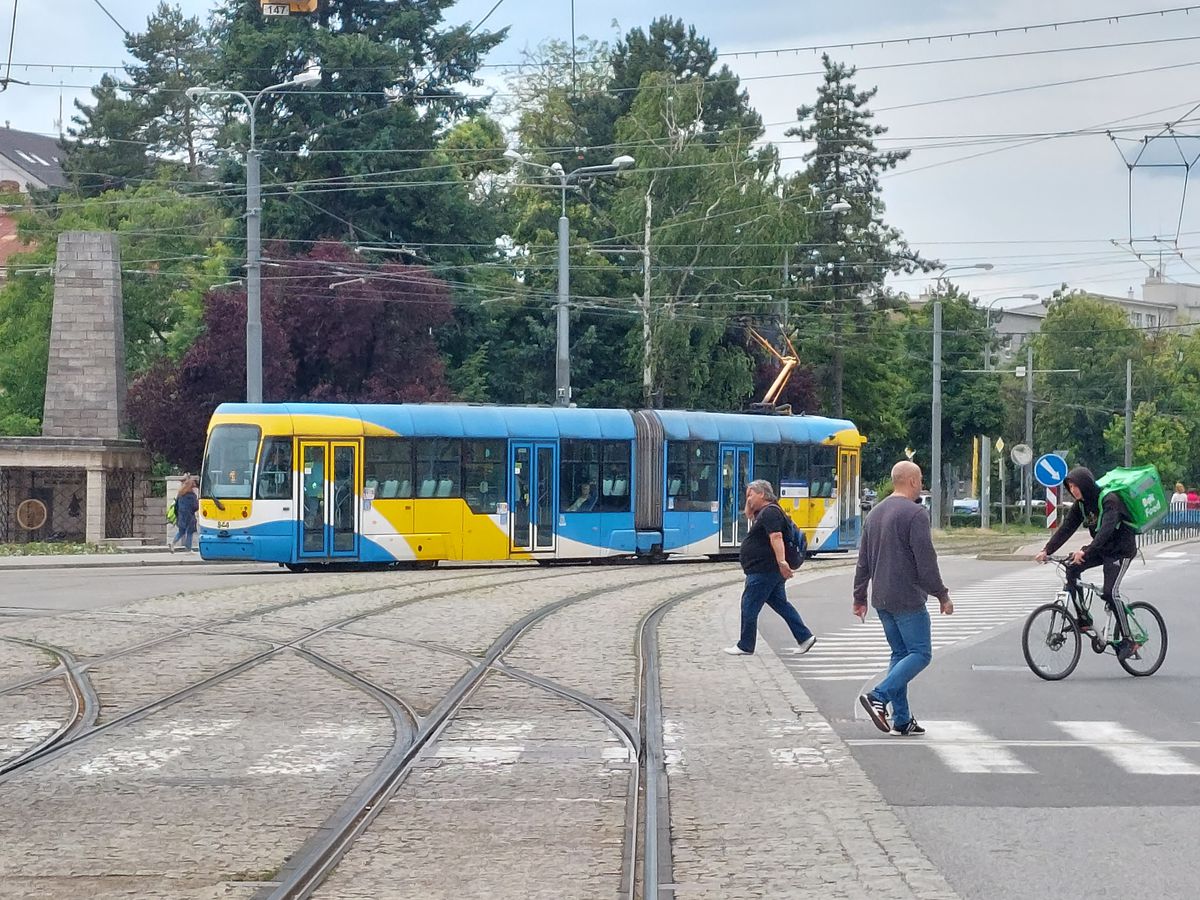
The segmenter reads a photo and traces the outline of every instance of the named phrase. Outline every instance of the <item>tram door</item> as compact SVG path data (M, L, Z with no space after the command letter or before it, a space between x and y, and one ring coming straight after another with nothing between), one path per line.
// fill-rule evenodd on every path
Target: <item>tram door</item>
M837 499L839 526L838 541L840 547L854 547L858 545L860 528L859 504L860 454L852 450L839 449L837 477Z
M510 452L510 496L512 504L511 523L511 550L537 553L555 550L556 494L555 444L549 443L527 442L512 442Z
M722 444L720 448L721 468L720 525L720 548L738 547L746 536L748 528L744 514L746 489L751 479L751 445Z
M356 442L301 440L301 457L302 501L300 505L300 558L355 558L358 554L359 515L358 466L359 449Z

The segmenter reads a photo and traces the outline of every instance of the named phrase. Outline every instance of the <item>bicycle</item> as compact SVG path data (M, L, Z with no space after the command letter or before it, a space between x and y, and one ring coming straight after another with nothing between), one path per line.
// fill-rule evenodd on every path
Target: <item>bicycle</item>
M1079 599L1072 602L1065 587L1056 594L1055 599L1036 608L1025 621L1022 636L1024 657L1031 670L1040 678L1051 681L1063 680L1074 671L1081 654L1083 632L1079 624L1080 613L1090 617L1092 605L1101 594L1101 589L1094 584L1079 582ZM1123 669L1131 675L1142 677L1154 674L1164 662L1167 648L1167 632L1163 618L1154 606L1143 601L1125 604L1126 614L1136 651L1126 659L1117 658ZM1103 629L1090 628L1091 649L1098 654L1115 651L1119 642L1116 636L1116 618L1111 607L1105 603L1106 619ZM1047 557L1064 571L1071 557Z

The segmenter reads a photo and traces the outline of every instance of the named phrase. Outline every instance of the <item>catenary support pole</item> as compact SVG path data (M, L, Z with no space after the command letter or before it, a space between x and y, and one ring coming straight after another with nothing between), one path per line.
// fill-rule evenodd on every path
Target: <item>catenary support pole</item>
M1034 392L1034 358L1032 342L1027 347L1026 388L1026 407L1025 444L1033 451L1034 447L1033 414ZM1023 489L1025 504L1025 524L1030 526L1032 518L1032 463L1022 467Z
M251 148L248 152L246 169L247 181L247 309L246 332L246 402L251 403L261 403L263 399L262 380L261 270L261 215L260 160L258 149Z
M1125 422L1124 464L1127 468L1133 465L1133 416L1132 393L1132 360L1127 358L1126 375Z
M933 528L942 528L942 475L941 471L942 431L942 307L940 299L933 302L933 339L931 433L931 471L930 475L931 495L931 515Z
M569 219L565 214L560 217L558 225L558 248L559 264L557 309L556 376L555 405L565 407L570 405L571 394L570 381L569 326Z

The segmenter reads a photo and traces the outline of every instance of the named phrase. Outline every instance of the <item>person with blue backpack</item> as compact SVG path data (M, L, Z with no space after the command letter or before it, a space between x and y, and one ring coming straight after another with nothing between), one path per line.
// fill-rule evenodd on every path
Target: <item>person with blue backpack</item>
M784 619L799 646L799 654L807 653L816 642L816 638L786 596L785 584L804 560L804 536L779 505L772 484L760 478L747 485L745 513L752 525L741 545L739 559L746 577L741 604L741 625L739 642L724 651L731 655L749 655L755 652L757 633L757 621L763 605L767 605Z

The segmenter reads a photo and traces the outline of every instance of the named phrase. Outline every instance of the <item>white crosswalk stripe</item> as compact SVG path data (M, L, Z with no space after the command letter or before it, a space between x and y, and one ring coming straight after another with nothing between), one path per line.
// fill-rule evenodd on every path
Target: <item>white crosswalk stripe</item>
M1037 605L1050 599L1059 586L1053 569L1032 566L1030 570L982 581L964 589L951 591L956 613L949 617L940 616L931 602L932 645L935 652L999 626L1024 618ZM860 681L886 669L890 661L890 651L880 621L872 615L865 624L853 624L829 633L819 634L817 642L807 654L784 651L780 657L790 670L800 678L817 681Z
M1055 724L1077 740L1085 741L1126 771L1135 774L1160 775L1200 775L1200 767L1190 762L1172 750L1155 744L1151 739L1125 728L1116 722L1093 721L1063 721Z
M1067 735L1066 739L1036 740L998 739L970 721L921 721L927 732L924 737L850 738L845 743L854 748L889 748L889 752L931 752L952 772L967 774L1039 775L1029 759L1030 752L1065 751L1075 755L1094 750L1126 774L1158 776L1200 775L1200 765L1191 759L1200 759L1200 740L1158 740L1111 721L1060 721L1053 724Z

